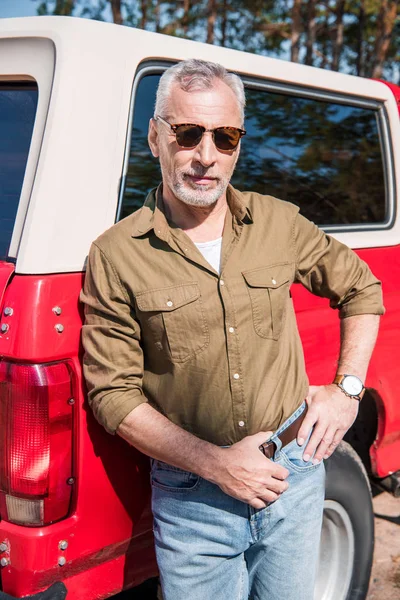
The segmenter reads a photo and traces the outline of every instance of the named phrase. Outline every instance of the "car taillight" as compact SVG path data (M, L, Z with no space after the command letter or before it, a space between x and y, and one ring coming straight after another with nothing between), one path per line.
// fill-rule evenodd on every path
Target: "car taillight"
M73 431L73 407L74 403L73 372L69 362L62 362L46 364L21 364L0 360L0 512L1 518L15 523L34 526L45 525L61 519L67 516L71 501Z

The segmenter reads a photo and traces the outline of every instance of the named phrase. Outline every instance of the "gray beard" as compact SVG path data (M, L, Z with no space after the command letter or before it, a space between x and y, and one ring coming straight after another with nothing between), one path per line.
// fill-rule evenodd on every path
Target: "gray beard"
M204 186L193 184L194 183L188 184L187 180L181 178L178 180L173 182L173 191L176 197L185 204L193 206L206 207L215 204L218 200L226 191L229 181L224 179L219 179L216 187L205 191Z
M199 189L188 189L181 183L176 184L174 187L174 194L178 199L188 205L195 206L201 206L206 207L215 204L223 194L227 187L222 182L215 189L209 190Z

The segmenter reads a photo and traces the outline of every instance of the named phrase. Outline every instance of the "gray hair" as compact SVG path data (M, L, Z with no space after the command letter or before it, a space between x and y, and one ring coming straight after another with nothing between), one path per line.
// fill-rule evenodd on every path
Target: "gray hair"
M158 86L155 105L155 115L167 117L168 105L171 89L174 84L178 84L183 91L189 92L201 90L210 89L214 86L216 78L220 80L232 89L237 99L243 123L244 119L245 95L243 82L238 75L229 72L220 64L198 59L188 59L180 62L166 70L161 77Z

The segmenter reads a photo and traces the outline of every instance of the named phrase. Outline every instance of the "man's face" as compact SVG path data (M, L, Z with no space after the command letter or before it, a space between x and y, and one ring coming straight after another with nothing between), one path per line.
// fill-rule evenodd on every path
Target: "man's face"
M223 151L216 149L211 132L204 133L200 143L194 148L183 148L177 145L175 136L169 127L160 121L151 121L149 132L149 143L154 156L159 156L164 188L164 196L172 195L186 204L197 206L209 206L214 204L225 192L237 162L240 144L234 151ZM214 88L192 92L184 92L178 85L172 86L167 114L160 115L172 124L183 124L187 123L201 125L208 129L224 126L232 126L240 128L243 126L239 105L234 92L223 82L216 80Z

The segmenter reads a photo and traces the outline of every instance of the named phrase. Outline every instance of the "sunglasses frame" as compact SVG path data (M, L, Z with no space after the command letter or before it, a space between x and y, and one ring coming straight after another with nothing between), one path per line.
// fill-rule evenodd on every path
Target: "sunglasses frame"
M235 150L238 146L241 138L246 134L246 130L231 126L223 126L211 129L208 129L198 124L192 123L186 123L172 124L167 121L160 116L156 115L153 120L160 121L169 127L175 135L176 141L179 147L188 149L195 148L201 141L203 137L204 133L208 132L212 133L212 137L214 144L218 150L227 152ZM182 126L189 126L196 127L200 128L202 132L200 140L192 146L184 146L179 143L177 137L177 129ZM215 138L215 132L222 129L234 130L240 133L239 139L237 143L233 148L229 149L220 148L216 143Z

